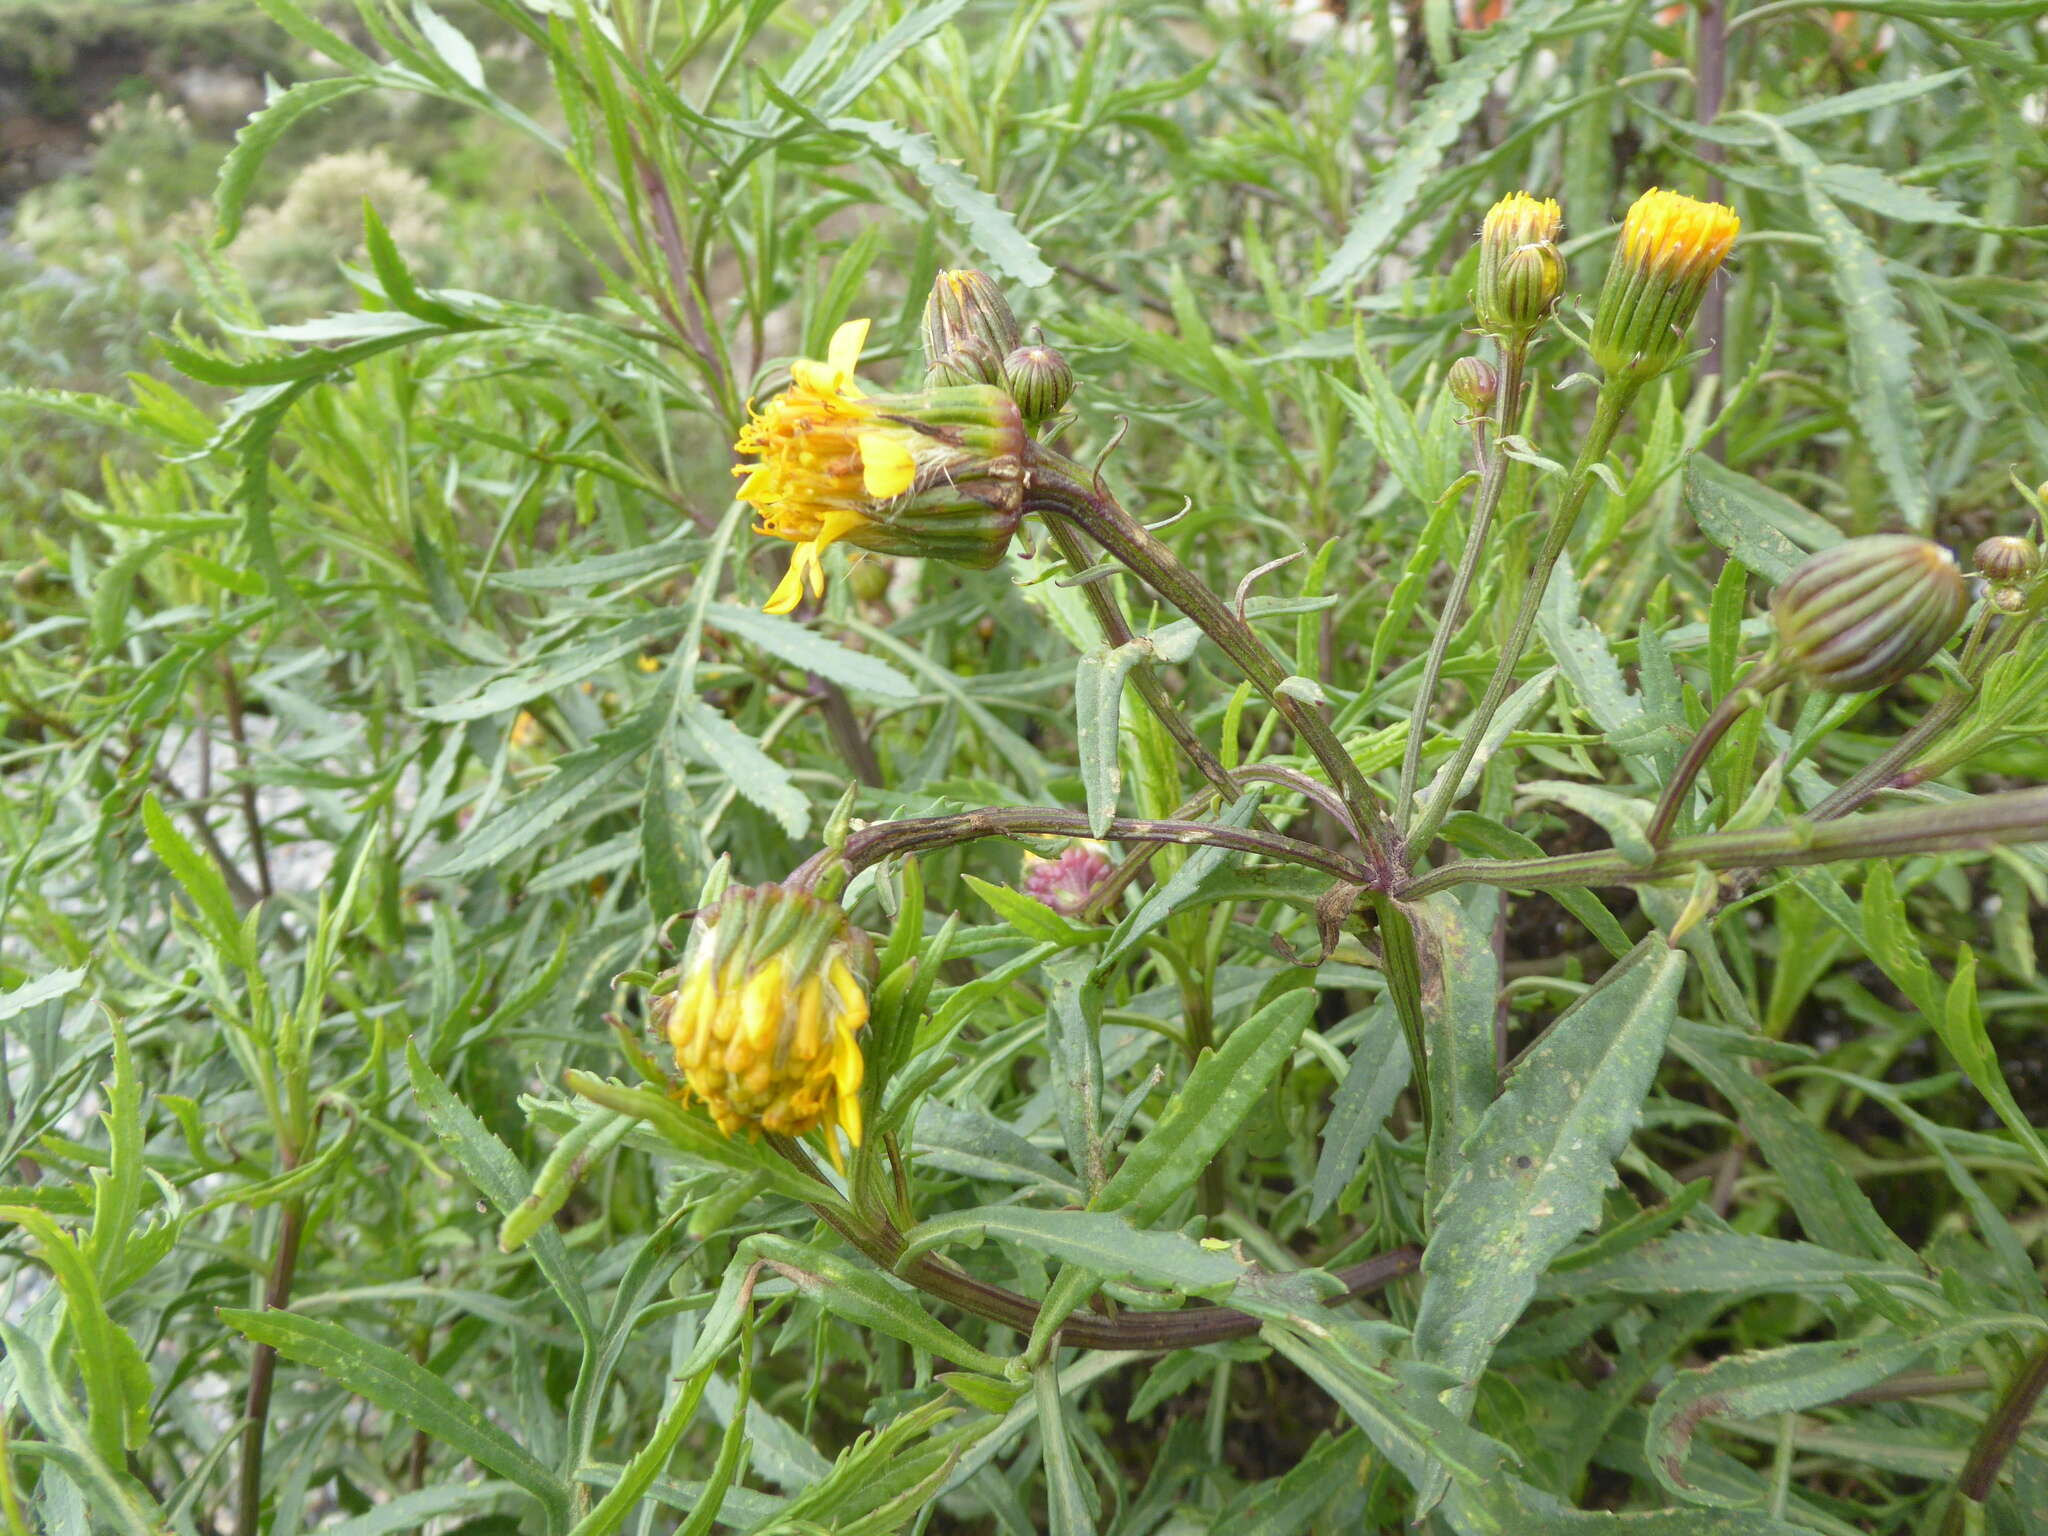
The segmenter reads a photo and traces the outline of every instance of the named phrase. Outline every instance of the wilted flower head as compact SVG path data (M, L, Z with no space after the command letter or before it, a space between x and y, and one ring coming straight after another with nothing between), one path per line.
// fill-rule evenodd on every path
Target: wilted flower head
M1967 594L1952 553L1943 546L1914 536L1894 534L1852 538L1808 557L1772 594L1771 611L1783 660L1812 687L1835 693L1860 692L1890 686L1927 663L1951 639L1967 608Z
M1592 338L1592 355L1606 373L1648 378L1671 366L1685 352L1685 335L1711 280L1732 248L1741 224L1732 208L1653 188L1638 198L1627 214L1600 294Z
M1113 871L1113 866L1098 844L1078 841L1052 860L1027 855L1024 883L1024 893L1064 917L1079 915Z
M794 1138L824 1127L828 1154L840 1164L835 1127L856 1147L863 1137L859 1094L866 1070L858 1036L868 1021L873 947L834 902L772 884L732 888L694 919L672 991L655 998L650 1018L668 1037L690 1093L701 1099L725 1134L769 1132Z
M1563 290L1565 267L1556 243L1562 228L1561 210L1556 202L1518 191L1496 202L1486 215L1479 243L1479 268L1474 293L1474 307L1481 329L1500 337L1526 336L1546 320Z
M869 322L857 319L837 329L824 362L800 360L792 365L792 386L755 412L736 440L736 452L757 461L734 470L743 480L739 493L761 516L755 531L796 544L787 573L765 606L769 613L789 612L805 595L824 593L823 550L842 540L878 553L939 558L986 570L1000 559L1022 515L1024 430L1016 405L998 389L980 386L935 389L916 394L866 395L853 380Z

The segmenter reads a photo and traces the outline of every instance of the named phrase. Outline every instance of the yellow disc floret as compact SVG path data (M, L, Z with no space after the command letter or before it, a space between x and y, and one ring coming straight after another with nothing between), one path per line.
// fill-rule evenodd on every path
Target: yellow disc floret
M723 1132L799 1137L823 1128L828 1155L839 1165L838 1129L854 1147L862 1141L860 1091L866 1072L859 1037L868 1021L872 949L838 906L803 892L773 886L733 888L695 919L673 989L655 1000L653 1019L669 1040L689 1094L703 1102Z

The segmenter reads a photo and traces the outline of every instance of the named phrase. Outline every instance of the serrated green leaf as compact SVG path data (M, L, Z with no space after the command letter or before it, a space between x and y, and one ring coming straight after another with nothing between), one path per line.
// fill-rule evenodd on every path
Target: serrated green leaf
M1410 1078L1413 1067L1389 1002L1376 1010L1350 1051L1346 1073L1321 1132L1321 1146L1312 1185L1310 1221L1318 1220L1336 1201L1358 1173L1365 1154Z
M52 1460L90 1501L95 1515L123 1536L160 1536L166 1524L150 1493L126 1472L125 1460L105 1461L58 1383L45 1346L10 1323L0 1319L0 1341L20 1405L48 1443ZM181 1536L190 1536L190 1521L182 1521L175 1525Z
M289 1360L312 1369L531 1493L559 1524L568 1509L567 1490L545 1466L444 1381L409 1356L370 1339L344 1324L286 1312L223 1308L218 1314L222 1322L255 1342L269 1345Z
M1439 84L1420 102L1387 163L1378 169L1344 239L1311 286L1311 293L1330 293L1358 280L1391 251L1405 228L1413 206L1464 127L1503 78L1530 53L1534 36L1557 21L1569 7L1564 0L1538 0L1513 6L1466 55L1450 67Z
M597 737L586 746L555 759L550 776L454 844L443 849L416 872L421 879L450 878L496 865L529 848L572 812L598 794L625 765L654 741L665 711L649 705Z
M1674 1032L1673 1047L1734 1105L1744 1127L1783 1184L1785 1194L1809 1235L1817 1242L1844 1254L1867 1255L1884 1263L1913 1264L1912 1250L1893 1233L1822 1133L1778 1093L1735 1058L1721 1035L1688 1025Z
M829 126L868 141L898 161L922 183L935 199L960 220L969 238L999 271L1024 287L1037 288L1049 282L1055 274L1009 214L958 165L942 159L931 137L885 121L842 116L830 118Z
M243 212L266 156L300 120L318 109L369 87L372 82L356 75L300 81L271 96L250 118L237 134L235 145L223 162L214 194L216 220L215 247L231 244L240 230ZM261 0L275 15L281 8L272 0Z
M1865 445L1882 472L1902 517L1915 531L1930 529L1934 512L1914 387L1915 332L1886 274L1884 259L1856 224L1843 214L1827 192L1824 167L1812 150L1789 134L1777 130L1774 135L1784 159L1800 174L1808 213L1823 244L1841 318L1848 334L1850 384L1846 403Z
M810 806L785 769L725 716L692 698L679 699L674 720L684 739L693 746L701 760L725 775L743 797L774 817L792 838L803 836L810 826Z
M1686 1478L1686 1461L1698 1426L1709 1418L1749 1419L1790 1412L1835 1400L1911 1368L1936 1351L1952 1351L1980 1337L2036 1321L1988 1315L1916 1336L1862 1337L1799 1344L1724 1358L1705 1368L1680 1372L1659 1394L1650 1412L1644 1452L1667 1489L1696 1504L1733 1505L1740 1500L1695 1485Z
M920 1293L873 1270L856 1265L834 1252L762 1233L748 1241L748 1251L794 1285L801 1294L860 1328L877 1330L961 1367L999 1377L1004 1374L1004 1360L971 1344L933 1318L919 1299Z
M1727 553L1774 584L1781 583L1808 554L1841 541L1840 530L1747 475L1729 469L1704 454L1696 454L1689 463L1685 491L1687 507L1708 537Z
M223 958L246 967L254 964L239 915L221 870L180 832L165 813L153 790L143 796L141 815L148 842L195 907L212 943Z
M918 690L902 673L877 657L849 649L810 628L790 620L729 604L716 604L707 609L705 622L711 627L736 636L782 660L855 691L886 699L909 700L918 697Z

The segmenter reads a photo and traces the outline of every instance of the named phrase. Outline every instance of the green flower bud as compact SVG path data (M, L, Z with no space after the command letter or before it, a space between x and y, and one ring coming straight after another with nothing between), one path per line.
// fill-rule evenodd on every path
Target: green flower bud
M1605 374L1647 380L1673 366L1685 353L1687 331L1712 280L1735 242L1741 223L1731 208L1654 188L1636 200L1628 212L1599 297L1591 343L1592 355Z
M1938 544L1910 535L1876 535L1848 540L1815 554L1795 569L1771 596L1771 609L1783 660L1811 686L1832 693L1862 692L1890 686L1927 663L1951 639L1967 608L1967 593L1952 553Z
M1525 337L1547 319L1562 292L1566 267L1555 243L1563 226L1557 202L1517 192L1499 201L1488 211L1479 241L1479 267L1473 297L1479 328L1500 337Z
M1491 412L1497 398L1499 383L1498 373L1492 365L1477 357L1463 357L1454 362L1449 371L1447 387L1452 396L1474 416L1484 416Z
M987 342L976 336L968 335L958 338L953 348L936 358L926 370L925 385L927 389L973 385L1001 385L1003 381L1002 359Z
M849 584L856 597L864 601L878 601L885 597L891 583L891 573L883 563L872 560L859 560L852 564L847 572Z
M1075 382L1074 370L1060 351L1044 344L1016 348L1003 360L1002 385L1015 401L1028 424L1041 422L1058 412L1071 395Z
M2028 540L2017 536L2001 535L1987 538L1978 545L1974 554L1974 562L1978 573L1993 583L2004 584L2024 582L2034 574L2039 564L2039 554Z
M986 347L993 358L1001 360L1023 343L1021 329L1006 299L992 278L974 269L958 269L939 272L923 312L922 337L927 365L932 365L970 338ZM956 381L994 383L995 377Z

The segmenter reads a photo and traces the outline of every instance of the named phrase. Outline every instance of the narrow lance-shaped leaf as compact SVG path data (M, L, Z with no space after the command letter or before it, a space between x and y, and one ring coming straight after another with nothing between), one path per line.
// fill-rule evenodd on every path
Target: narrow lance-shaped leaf
M1690 1482L1685 1475L1687 1458L1698 1427L1709 1418L1751 1419L1791 1412L1835 1400L1911 1368L1933 1352L1955 1350L1983 1335L2010 1330L2017 1323L2039 1327L2039 1320L1992 1316L1974 1318L1924 1335L1831 1340L1727 1357L1703 1369L1681 1372L1662 1390L1651 1410L1645 1436L1646 1455L1663 1486L1696 1504L1732 1504L1735 1500Z
M1885 273L1882 255L1828 195L1826 168L1807 145L1772 125L1780 152L1801 178L1809 217L1822 241L1843 324L1847 329L1850 379L1846 402L1865 444L1883 474L1902 517L1914 530L1925 531L1933 524L1933 504L1925 459L1925 447L1914 391L1915 332Z
M1424 1284L1412 1345L1417 1359L1447 1368L1462 1385L1456 1401L1469 1405L1471 1391L1499 1339L1523 1312L1549 1262L1579 1233L1598 1224L1603 1190L1614 1181L1612 1162L1626 1146L1662 1056L1687 959L1654 932L1559 1018L1525 1057L1462 1151L1463 1164L1436 1214L1436 1225L1423 1257Z
M1183 1085L1148 1134L1116 1170L1093 1203L1095 1209L1125 1211L1138 1226L1150 1225L1196 1178L1233 1134L1292 1052L1314 1008L1317 993L1303 986L1274 999L1232 1030L1220 1049L1204 1051Z
M1494 89L1530 51L1531 39L1569 9L1564 0L1536 0L1510 7L1506 16L1492 27L1481 42L1446 71L1443 79L1418 107L1389 162L1378 170L1342 244L1314 281L1311 292L1328 294L1362 277L1391 250L1405 228L1410 211L1463 128Z
M558 1522L567 1505L567 1493L555 1475L427 1366L340 1323L285 1312L221 1309L220 1320L255 1342L268 1344L290 1360L309 1367L533 1494Z

